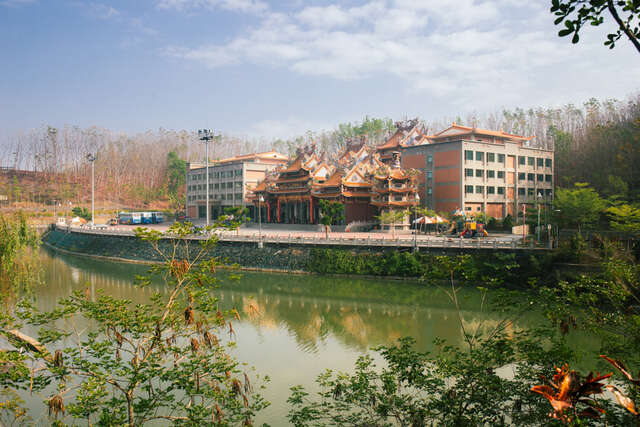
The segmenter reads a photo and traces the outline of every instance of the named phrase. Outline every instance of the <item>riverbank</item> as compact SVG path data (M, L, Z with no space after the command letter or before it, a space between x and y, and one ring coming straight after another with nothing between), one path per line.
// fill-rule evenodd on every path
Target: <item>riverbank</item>
M492 276L496 285L522 288L528 285L522 282L522 277L534 278L539 282L553 282L577 272L574 268L557 269L557 260L551 251L528 251L478 250L471 255L456 248L443 248L413 252L409 249L342 246L338 245L320 247L302 243L278 243L266 242L261 249L253 242L238 242L220 241L210 251L208 256L218 258L224 266L243 270L301 274L317 273L331 275L371 277L383 277L393 279L437 278L443 274L443 261L456 270L456 276L468 281ZM147 242L131 236L68 232L56 228L44 234L42 240L47 247L67 253L111 261L147 264L163 261ZM171 250L172 239L162 239L159 243L162 250Z

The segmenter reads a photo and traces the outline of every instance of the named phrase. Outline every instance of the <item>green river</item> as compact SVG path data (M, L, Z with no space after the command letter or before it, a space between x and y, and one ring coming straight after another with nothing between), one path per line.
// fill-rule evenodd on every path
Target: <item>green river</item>
M412 281L394 281L374 279L241 272L239 280L229 277L238 273L223 272L218 274L221 286L215 291L225 309L237 308L243 320L234 322L238 346L232 351L235 357L253 367L256 373L271 377L263 396L272 403L255 421L286 426L287 402L290 387L299 383L313 390L315 377L326 369L351 371L357 357L372 347L392 343L402 336L413 336L420 350L430 350L436 337L461 345L461 336L456 310L444 290ZM164 285L158 283L149 288L139 289L132 285L133 275L145 273L147 266L113 263L59 254L43 248L44 285L36 291L38 304L41 309L53 309L56 301L75 290L89 288L92 294L101 289L113 296L143 302ZM471 288L460 293L463 321L470 328L482 323L490 327L501 320L500 315L481 311L479 293ZM32 416L38 424L47 422L43 396L33 396L27 404L33 409L39 408ZM521 328L542 322L542 315L529 313L518 319L514 327ZM78 331L90 325L75 324Z

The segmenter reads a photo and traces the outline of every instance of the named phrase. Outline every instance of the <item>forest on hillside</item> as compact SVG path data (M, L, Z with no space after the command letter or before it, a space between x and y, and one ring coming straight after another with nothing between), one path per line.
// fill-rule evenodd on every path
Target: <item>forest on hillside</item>
M119 133L97 127L83 128L68 126L59 129L45 126L17 134L0 143L0 156L2 168L35 171L30 177L17 177L5 172L0 175L0 194L8 195L9 203L51 205L53 200L82 204L90 200L91 167L86 157L88 153L96 153L95 172L97 203L105 207L179 206L182 181L180 171L186 161L204 161L204 148L197 138L197 131L180 131L161 129L133 135ZM454 121L460 124L535 136L532 145L556 151L556 184L570 188L575 182L588 182L602 195L618 194L633 202L640 201L640 133L640 93L623 101L590 99L582 105L568 104L560 108L505 109L499 112L482 115L475 114L430 121L422 119L420 124L429 135L445 129ZM393 119L364 117L363 121L339 124L333 129L316 132L310 131L295 138L268 140L221 134L210 146L210 159L218 159L246 153L275 150L292 155L298 146L314 141L321 151L339 152L349 139L365 137L371 147L381 143L395 131Z

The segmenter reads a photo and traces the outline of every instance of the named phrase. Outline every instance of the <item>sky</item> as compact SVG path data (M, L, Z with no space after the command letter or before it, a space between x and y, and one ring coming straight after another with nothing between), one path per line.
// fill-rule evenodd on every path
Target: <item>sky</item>
M485 114L505 108L546 106L555 107L571 102L579 104L592 97L621 99L640 90L640 56L624 38L613 51L603 45L607 27L585 28L579 44L573 46L568 38L558 38L548 0L100 0L0 0L0 136L49 125L99 126L118 132L136 133L160 128L180 130L208 128L228 134L268 139L336 128L339 123L361 120L366 116L400 118L417 116L428 121L471 114Z

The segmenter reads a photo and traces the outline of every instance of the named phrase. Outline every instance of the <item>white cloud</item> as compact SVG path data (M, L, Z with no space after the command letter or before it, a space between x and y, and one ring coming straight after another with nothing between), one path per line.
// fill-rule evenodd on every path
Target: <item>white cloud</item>
M201 8L210 8L208 9L219 8L234 11L249 13L256 13L264 11L268 9L267 4L261 0L157 0L157 7L164 9L174 9L178 11Z
M232 64L247 63L287 69L296 73L345 80L366 78L380 73L395 76L407 82L409 86L439 98L454 98L457 103L471 102L479 108L484 101L490 107L518 102L524 97L538 97L545 84L548 91L557 90L568 94L578 86L591 84L601 70L627 66L638 59L615 52L604 65L600 58L608 54L601 41L602 31L585 31L578 48L558 37L546 4L535 2L464 0L419 1L415 0L372 0L355 7L344 7L341 2L320 6L301 6L289 13L267 11L260 16L259 24L224 43L195 47L176 47L164 50L169 55L201 62L211 67L220 67ZM174 4L176 8L196 3L219 4L221 1L163 0ZM619 79L634 88L633 78L629 73L620 73Z

